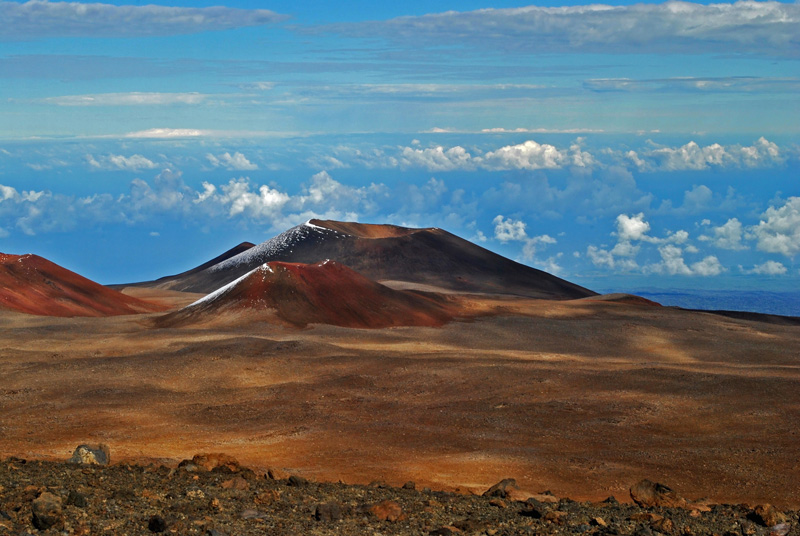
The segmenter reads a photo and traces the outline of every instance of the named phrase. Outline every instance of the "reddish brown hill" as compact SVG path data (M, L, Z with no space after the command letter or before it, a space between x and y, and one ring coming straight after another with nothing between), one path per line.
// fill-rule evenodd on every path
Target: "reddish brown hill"
M0 307L24 313L47 316L106 316L132 314L162 310L159 306L126 295L103 286L36 255L12 255L0 253Z
M262 265L244 276L193 304L161 319L160 323L169 325L189 323L226 312L246 310L264 312L286 323L300 327L315 323L357 328L379 328L397 326L440 326L452 319L453 310L444 298L430 294L395 290L373 281L337 262L328 260L315 264L272 262Z

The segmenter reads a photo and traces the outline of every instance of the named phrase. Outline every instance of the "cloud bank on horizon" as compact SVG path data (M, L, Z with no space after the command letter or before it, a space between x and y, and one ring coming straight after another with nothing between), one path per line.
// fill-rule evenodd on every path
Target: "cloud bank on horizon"
M161 5L34 1L0 1L0 251L41 253L104 282L155 277L202 262L242 240L259 241L312 217L443 227L516 259L590 286L699 286L775 288L800 282L796 258L800 250L800 40L800 4L746 0L730 3L659 2L643 4L527 5L512 0L444 2L435 14L422 1L389 7L359 1L345 6L301 6L282 0L254 9L237 0L206 8L181 0ZM82 249L88 243L100 243L114 254L92 266ZM163 252L164 267L145 260L152 249Z

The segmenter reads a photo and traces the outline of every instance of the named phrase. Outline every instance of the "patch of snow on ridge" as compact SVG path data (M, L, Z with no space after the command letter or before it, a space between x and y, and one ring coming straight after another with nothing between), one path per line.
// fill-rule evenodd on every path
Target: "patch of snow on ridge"
M214 272L221 271L240 266L256 263L260 260L286 252L291 252L294 246L310 236L314 233L323 235L332 232L328 229L306 223L289 229L270 239L209 268L209 272Z
M271 271L271 269L266 263L250 271L235 280L212 292L187 306L186 308L189 308L209 302L226 293L247 277L256 271L265 267Z

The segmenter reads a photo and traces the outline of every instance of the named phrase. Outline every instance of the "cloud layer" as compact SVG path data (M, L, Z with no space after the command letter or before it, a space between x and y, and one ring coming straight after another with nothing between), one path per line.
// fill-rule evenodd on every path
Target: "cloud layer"
M55 2L32 0L22 4L14 2L0 2L0 41L27 40L52 37L132 37L188 34L270 24L286 20L285 16L264 9L248 10L223 7L189 8L152 5L136 6L130 5L118 6L99 3Z
M800 34L800 5L770 1L759 2L744 0L738 2L707 5L678 1L655 4L637 4L628 6L590 5L559 7L532 6L506 9L484 9L468 12L454 12L397 18L382 22L340 24L327 26L324 30L350 36L384 38L401 45L437 45L466 46L515 54L583 52L592 53L663 53L680 54L733 53L796 57L800 52L796 36Z

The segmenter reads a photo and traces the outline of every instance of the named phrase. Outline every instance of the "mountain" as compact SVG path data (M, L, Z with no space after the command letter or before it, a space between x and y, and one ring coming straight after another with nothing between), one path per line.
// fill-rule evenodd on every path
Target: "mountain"
M440 326L452 319L453 315L448 309L447 300L439 296L412 291L395 290L371 280L338 262L327 260L316 264L290 263L275 261L260 266L191 305L158 320L159 326L178 325L219 318L221 314L247 310L249 320L259 319L258 312L262 312L264 319L276 319L280 322L300 327L314 323L356 328L379 328L397 326Z
M75 316L91 316L95 317L144 313L164 310L157 305L134 298L108 288L83 277L37 255L13 255L0 253L0 308L36 315L68 317Z
M398 286L422 285L456 292L506 294L546 299L571 299L593 296L594 292L544 272L510 260L438 228L409 228L394 226L318 220L314 219L285 231L277 236L210 266L159 280L161 288L193 292L211 292L235 280L264 263L275 261L312 264L329 259L349 267L370 279Z

